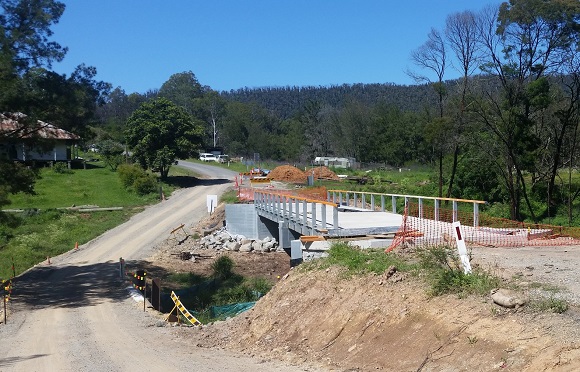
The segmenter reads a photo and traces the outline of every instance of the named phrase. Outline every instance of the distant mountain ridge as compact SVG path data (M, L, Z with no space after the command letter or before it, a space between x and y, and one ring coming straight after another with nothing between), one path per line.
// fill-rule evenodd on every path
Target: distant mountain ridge
M219 94L226 99L246 103L254 103L272 112L277 116L284 119L297 115L307 102L316 102L334 107L339 107L350 101L357 101L366 106L373 106L379 104L398 107L402 111L418 112L427 107L433 107L438 102L434 88L428 84L418 85L399 85L388 83L360 84L347 84L332 86L310 86L300 87L296 86L276 87L241 88L236 90L224 91Z

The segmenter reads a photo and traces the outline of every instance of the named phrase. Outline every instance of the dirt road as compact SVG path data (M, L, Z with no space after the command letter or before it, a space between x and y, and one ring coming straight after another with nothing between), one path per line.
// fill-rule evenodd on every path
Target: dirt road
M195 169L208 177L196 186L178 191L167 200L147 209L129 221L76 250L52 259L51 264L41 264L24 274L16 281L7 324L0 325L0 371L183 371L187 370L206 371L293 371L304 370L296 367L273 364L219 350L200 349L176 339L168 326L150 313L143 312L142 305L131 298L119 279L118 261L121 256L129 262L149 257L157 244L167 238L171 230L183 223L190 226L207 214L206 195L222 193L231 183L235 173L219 168L182 162L180 165Z

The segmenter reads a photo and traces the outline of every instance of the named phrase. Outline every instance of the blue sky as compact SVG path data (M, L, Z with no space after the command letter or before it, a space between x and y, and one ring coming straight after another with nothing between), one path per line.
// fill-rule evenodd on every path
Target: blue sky
M381 83L414 84L404 71L414 67L409 57L411 52L424 43L432 27L442 29L449 14L466 10L478 11L487 5L500 2L491 0L256 0L62 0L67 6L58 24L53 27L53 40L70 49L64 61L52 66L55 71L69 75L77 65L84 63L97 68L97 78L125 90L127 94L157 89L175 73L192 71L201 83L219 91L245 87L284 86L323 86L360 83Z

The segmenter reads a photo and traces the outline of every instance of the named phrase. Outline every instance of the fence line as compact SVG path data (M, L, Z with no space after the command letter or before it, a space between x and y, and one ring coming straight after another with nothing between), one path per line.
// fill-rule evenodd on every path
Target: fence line
M515 221L482 215L478 217L478 227L473 222L473 214L464 211L441 208L437 211L432 207L423 205L421 213L419 203L409 202L404 220L404 224L399 231L399 235L405 235L404 242L414 244L418 246L432 246L444 244L455 246L455 238L453 234L452 222L460 220L464 231L464 239L467 245L473 246L496 247L552 246L580 245L580 227L567 227Z

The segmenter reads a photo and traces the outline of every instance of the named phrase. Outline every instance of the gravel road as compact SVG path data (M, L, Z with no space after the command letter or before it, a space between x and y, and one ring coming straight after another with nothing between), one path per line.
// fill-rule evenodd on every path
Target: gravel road
M273 371L302 371L299 367L274 364L220 350L201 349L178 340L170 328L151 312L143 312L142 304L132 299L119 278L118 261L121 256L129 262L149 257L157 244L168 237L171 230L183 223L190 227L207 214L206 195L222 193L231 183L235 173L221 168L184 162L180 162L181 166L187 167L207 176L199 185L176 192L168 200L150 207L127 222L79 248L52 259L51 264L41 264L17 278L9 311L8 322L0 325L0 371Z
M570 304L580 307L580 246L557 246L555 247L530 247L508 248L495 248L477 247L472 250L473 260L484 268L491 272L503 277L525 283L544 284L541 286L530 285L532 292L544 292L543 296L564 300Z

